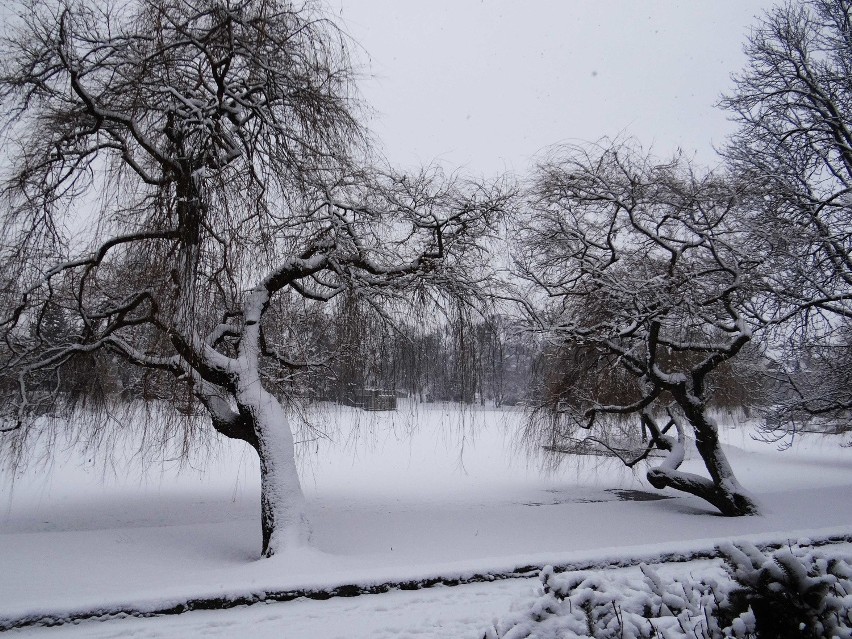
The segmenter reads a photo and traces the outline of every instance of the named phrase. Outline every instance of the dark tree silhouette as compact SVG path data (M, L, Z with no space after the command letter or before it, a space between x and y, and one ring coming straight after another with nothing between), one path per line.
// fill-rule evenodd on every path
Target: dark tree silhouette
M541 332L555 347L554 366L570 366L573 376L554 371L563 380L551 400L545 431L534 432L556 451L566 450L570 436L599 425L612 426L616 418L631 417L649 433L647 449L635 459L623 459L629 466L645 458L653 447L667 452L664 462L648 471L648 481L657 488L671 487L703 498L727 515L756 514L757 505L740 485L720 445L717 426L708 410L713 394L711 375L740 353L751 339L750 306L755 263L741 247L743 232L736 223L740 193L729 182L711 174L699 175L681 158L659 164L627 144L604 144L591 146L558 148L540 165L528 194L528 213L522 221L516 271L529 285L526 308L532 329ZM678 470L683 460L687 434L692 436L709 478Z
M754 190L752 228L757 250L766 257L766 303L763 312L765 321L775 323L773 351L780 353L776 375L785 390L767 425L780 436L815 418L829 420L834 427L848 428L852 398L847 337L852 316L852 77L852 4L847 0L807 0L785 3L768 11L752 31L745 48L749 63L735 79L735 90L721 102L740 126L723 151L734 172Z

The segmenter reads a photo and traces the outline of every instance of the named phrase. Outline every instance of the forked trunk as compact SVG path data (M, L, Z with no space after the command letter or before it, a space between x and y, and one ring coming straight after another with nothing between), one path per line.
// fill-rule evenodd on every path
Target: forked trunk
M305 503L296 466L293 437L286 412L277 398L262 387L255 350L244 346L242 356L234 361L230 373L234 381L232 389L226 391L202 380L195 386L196 395L209 411L215 429L224 436L241 440L249 444L258 454L261 477L262 556L269 557L283 550L305 545L309 539L309 526L305 511ZM236 410L230 400L235 400Z
M668 447L669 455L661 465L648 471L647 476L649 483L656 488L661 489L668 487L697 496L712 504L725 516L742 516L759 514L758 505L737 480L719 442L717 425L706 413L703 406L687 405L684 409L685 416L695 435L696 447L709 474L709 478L678 470L684 457L683 427L678 424L678 440L675 442L666 437L658 441Z

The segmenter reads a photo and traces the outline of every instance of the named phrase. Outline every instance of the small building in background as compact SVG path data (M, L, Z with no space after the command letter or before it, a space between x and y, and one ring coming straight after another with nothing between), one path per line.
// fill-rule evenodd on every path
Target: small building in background
M397 410L397 395L395 390L375 388L364 388L350 391L344 403L353 406L362 408L369 411L393 411Z

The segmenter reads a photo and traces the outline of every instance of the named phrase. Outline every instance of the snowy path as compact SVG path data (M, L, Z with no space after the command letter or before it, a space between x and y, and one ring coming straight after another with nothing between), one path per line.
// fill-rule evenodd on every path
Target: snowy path
M171 637L251 637L255 639L449 639L478 638L494 617L504 614L515 601L531 602L538 579L516 579L487 584L478 584L413 591L399 591L382 594L323 601L300 600L284 603L264 604L222 611L203 611L168 617L93 621L53 628L33 628L9 631L8 636L42 638L56 637L106 639L123 637L144 638Z

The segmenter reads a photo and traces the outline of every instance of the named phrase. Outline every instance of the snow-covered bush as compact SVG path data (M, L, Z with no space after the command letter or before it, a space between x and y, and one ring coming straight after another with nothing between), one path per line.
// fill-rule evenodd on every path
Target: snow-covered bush
M750 544L724 544L720 548L727 565L727 569L736 586L729 594L720 616L728 616L737 636L816 638L829 637L852 638L852 569L844 559L828 556L822 549L804 550L793 547L780 549L768 556Z
M486 631L483 639L563 639L593 637L603 639L695 638L700 639L788 637L852 637L852 569L846 561L817 550L792 548L765 555L752 545L720 547L726 566L713 562L684 566L683 573L673 578L663 578L657 570L645 564L640 565L640 575L634 570L576 572L557 574L548 566L540 574L542 585L537 599L526 609L507 615Z
M665 582L652 567L642 564L640 577L620 572L613 574L592 571L555 574L551 567L546 567L540 574L542 586L540 595L529 609L507 617L485 632L484 639L568 638L579 637L642 639L657 637L713 637L713 618L706 611L715 609L719 600L720 584L710 576L696 581L690 579Z

